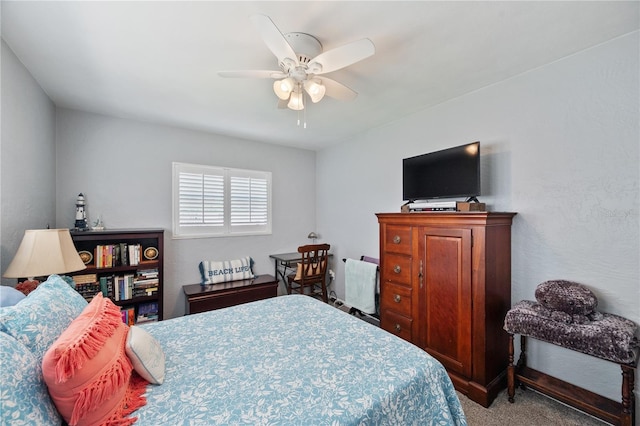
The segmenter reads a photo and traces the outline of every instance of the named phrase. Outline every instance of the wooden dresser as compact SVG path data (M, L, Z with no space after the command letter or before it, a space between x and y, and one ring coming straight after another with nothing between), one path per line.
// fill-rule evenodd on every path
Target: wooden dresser
M499 391L506 387L506 370L508 363L508 335L502 328L505 314L511 307L511 226L514 213L474 212L423 212L419 213L377 213L380 228L381 290L380 313L381 327L424 349L444 365L457 389L485 407L489 406Z

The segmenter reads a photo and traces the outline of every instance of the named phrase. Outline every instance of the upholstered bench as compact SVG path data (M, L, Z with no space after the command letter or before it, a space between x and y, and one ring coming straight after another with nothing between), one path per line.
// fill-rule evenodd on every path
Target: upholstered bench
M638 362L638 341L635 335L637 326L634 322L616 315L596 311L597 300L590 291L580 284L564 281L548 281L540 285L536 291L537 302L525 300L519 302L506 314L504 328L509 334L509 364L507 370L509 402L514 402L516 381L522 386L526 385L558 400L615 425L633 425L635 413L634 386L634 372ZM622 370L622 402L617 402L530 368L526 366L526 336L619 364ZM514 334L521 334L521 350L518 362L514 366Z

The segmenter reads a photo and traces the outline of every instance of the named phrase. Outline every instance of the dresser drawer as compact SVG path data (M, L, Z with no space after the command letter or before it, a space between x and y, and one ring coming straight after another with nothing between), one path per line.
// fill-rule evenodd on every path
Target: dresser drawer
M389 310L399 313L407 317L411 317L412 299L412 288L385 282L382 289L381 296L381 305L382 309Z
M411 228L406 226L392 225L387 225L385 229L385 235L384 248L385 252L405 254L411 254L412 250L412 235Z
M391 254L385 254L383 261L382 275L382 279L385 283L390 281L404 284L411 285L411 271L412 261L411 257Z
M381 328L408 341L412 342L412 319L388 310L383 310L381 316Z

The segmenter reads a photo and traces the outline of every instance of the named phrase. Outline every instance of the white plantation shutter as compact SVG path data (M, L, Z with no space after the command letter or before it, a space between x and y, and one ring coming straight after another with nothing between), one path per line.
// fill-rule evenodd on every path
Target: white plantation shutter
M252 177L230 176L231 226L250 225L263 225L267 223L268 217L268 206L267 202L268 196L267 180L257 177Z
M225 168L179 163L173 163L174 204L174 237L201 237L230 235L271 234L271 211L270 207L271 191L271 173L267 172Z
M198 173L179 172L179 226L224 226L224 175L213 175Z

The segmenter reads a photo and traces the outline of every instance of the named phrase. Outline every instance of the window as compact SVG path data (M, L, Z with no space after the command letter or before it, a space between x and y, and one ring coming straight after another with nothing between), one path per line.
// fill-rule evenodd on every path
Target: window
M249 235L271 234L271 172L236 169L181 163L173 163L173 235L178 238L192 238L218 236Z

